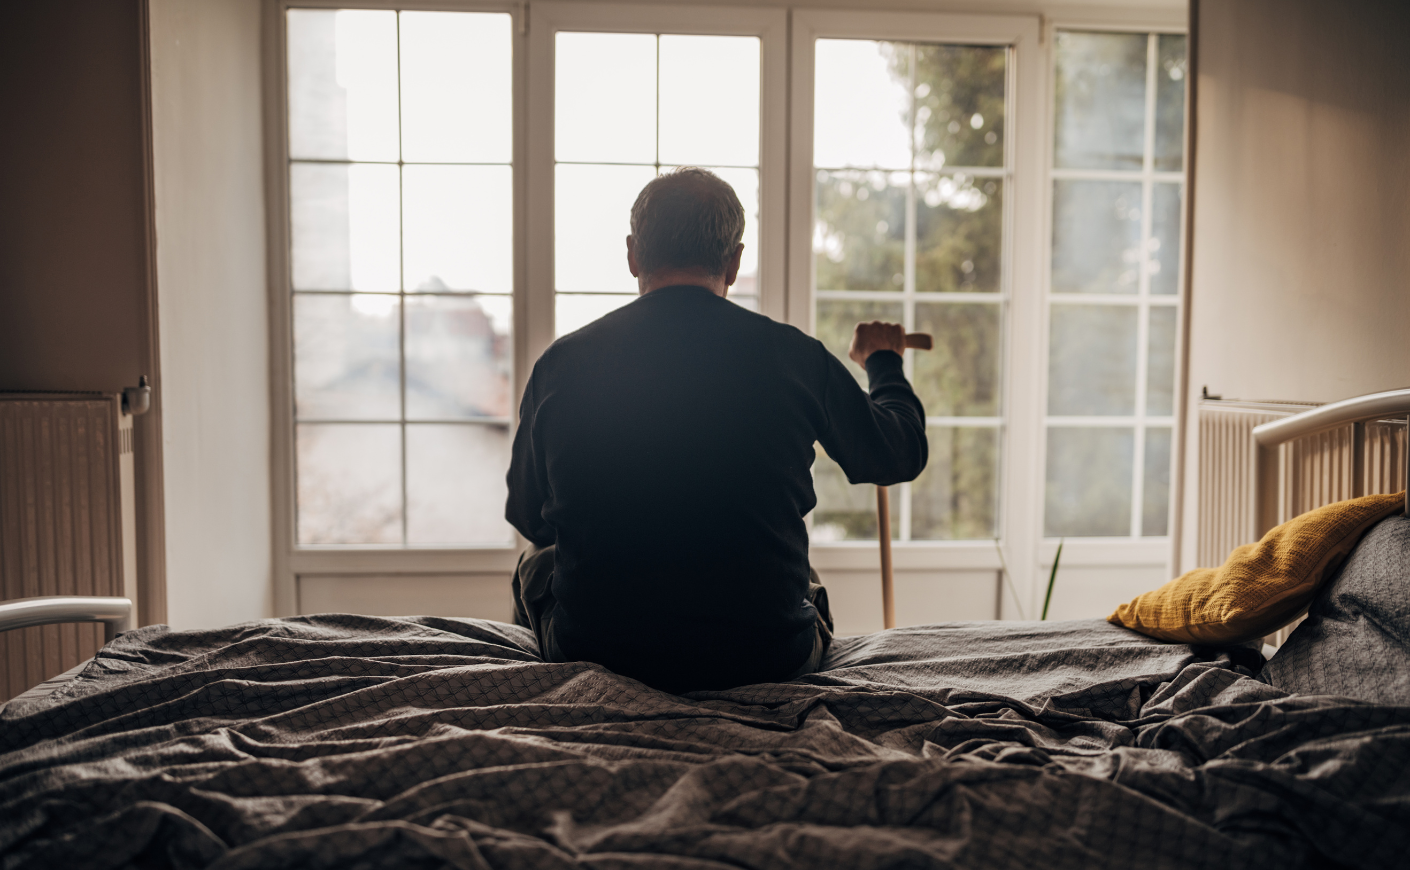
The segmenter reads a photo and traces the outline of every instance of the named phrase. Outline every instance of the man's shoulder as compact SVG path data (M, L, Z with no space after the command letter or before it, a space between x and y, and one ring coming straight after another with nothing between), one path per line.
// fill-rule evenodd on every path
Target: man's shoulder
M640 306L634 301L554 340L535 363L535 372L543 376L551 372L564 373L592 365L605 354L624 346L642 347L638 339L645 335L656 334L662 325L661 318L664 312L653 311L651 306ZM703 328L707 334L724 330L730 334L730 343L736 351L749 346L772 349L770 356L800 361L805 358L823 358L828 353L818 340L792 325L778 321L717 296L714 301L704 306L692 306L688 313L691 322ZM677 309L669 315L679 323L683 312Z

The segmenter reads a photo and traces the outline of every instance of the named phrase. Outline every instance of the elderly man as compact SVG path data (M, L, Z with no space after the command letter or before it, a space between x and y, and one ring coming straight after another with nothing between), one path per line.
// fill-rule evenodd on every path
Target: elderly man
M732 188L708 170L684 168L648 182L632 208L626 263L638 283L640 298L550 345L536 364L523 396L508 482L507 518L532 544L515 573L516 623L534 629L545 660L592 661L666 691L683 692L789 679L818 670L832 634L825 591L810 568L805 515L817 504L810 473L816 440L853 481L892 484L916 478L928 458L923 409L902 372L904 330L896 324L857 324L849 356L868 371L869 395L817 339L725 301L740 267L745 214Z

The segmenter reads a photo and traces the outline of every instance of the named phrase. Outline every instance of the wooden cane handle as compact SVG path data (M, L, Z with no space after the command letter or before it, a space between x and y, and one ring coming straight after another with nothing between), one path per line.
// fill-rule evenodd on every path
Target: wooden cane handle
M927 333L907 333L904 339L905 347L922 350L931 350L933 347L933 340L931 335Z

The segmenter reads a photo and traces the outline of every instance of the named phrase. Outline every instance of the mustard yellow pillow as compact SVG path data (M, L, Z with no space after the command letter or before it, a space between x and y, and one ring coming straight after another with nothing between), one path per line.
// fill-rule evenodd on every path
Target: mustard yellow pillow
M1220 568L1198 568L1117 608L1108 621L1162 640L1187 643L1220 644L1237 643L1270 634L1293 620L1307 608L1321 584L1331 576L1372 526L1403 509L1405 494L1377 495L1344 501L1313 510L1269 531L1258 543L1237 547Z

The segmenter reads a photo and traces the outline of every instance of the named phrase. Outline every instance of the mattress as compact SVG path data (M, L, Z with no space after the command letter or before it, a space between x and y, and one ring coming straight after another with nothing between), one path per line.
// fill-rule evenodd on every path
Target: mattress
M1015 867L1285 868L1303 866L1401 867L1410 845L1410 708L1333 696L1294 695L1258 680L1258 652L1161 643L1100 621L941 624L836 640L821 672L795 681L674 697L589 663L545 664L525 629L484 620L326 615L254 622L212 631L176 632L156 625L124 634L51 694L17 699L0 710L0 866L281 868L356 867L556 868Z

